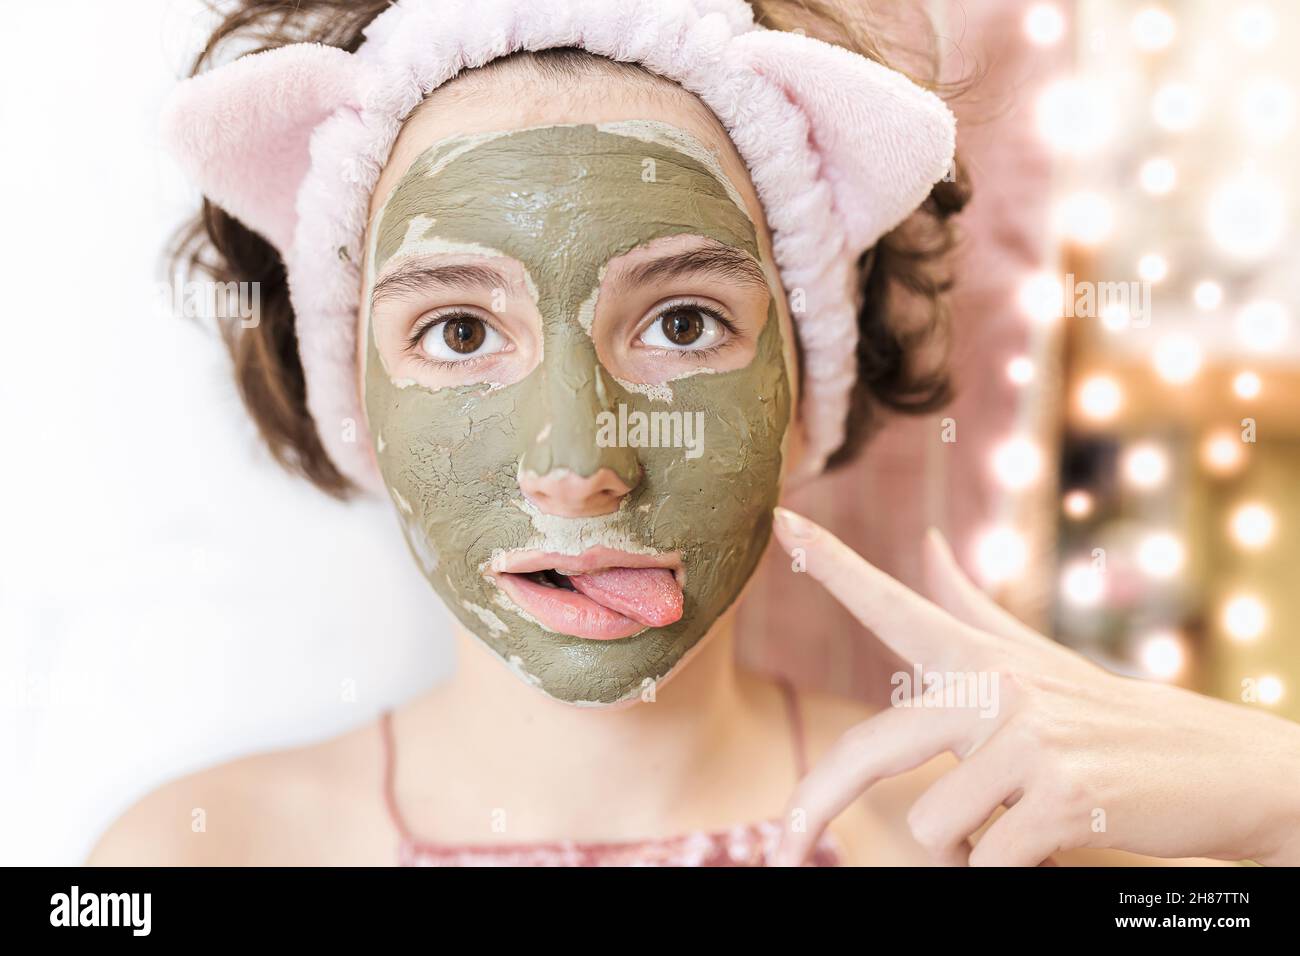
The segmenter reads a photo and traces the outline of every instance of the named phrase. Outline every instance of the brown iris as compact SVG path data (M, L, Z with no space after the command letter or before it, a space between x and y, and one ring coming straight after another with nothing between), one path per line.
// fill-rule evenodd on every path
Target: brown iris
M665 313L661 320L661 328L667 339L674 344L685 346L695 343L704 334L704 317L698 309L680 308Z
M453 351L462 354L471 354L481 347L486 337L486 328L482 321L471 316L452 317L443 323L443 336L446 343Z

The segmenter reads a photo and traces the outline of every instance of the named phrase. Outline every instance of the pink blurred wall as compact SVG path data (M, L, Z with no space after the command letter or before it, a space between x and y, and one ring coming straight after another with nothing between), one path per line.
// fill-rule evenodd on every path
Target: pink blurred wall
M1004 370L1009 359L1029 349L1028 326L1016 309L1016 287L1025 274L1045 267L1052 253L1045 226L1052 165L1033 133L1032 94L1056 69L1060 53L1027 44L1021 26L1028 0L963 4L947 0L935 6L946 81L980 72L979 84L951 104L959 119L958 147L974 181L974 199L961 218L964 235L952 301L957 399L946 411L924 418L893 417L854 464L790 495L788 505L830 528L866 558L912 587L920 587L920 540L927 526L935 525L948 536L968 573L973 534L1007 507L985 464L990 448L1015 428L1023 410ZM754 668L788 675L797 683L881 703L888 698L889 676L899 664L807 575L792 572L789 558L773 546L739 610L740 658ZM958 441L940 442L941 418L956 418ZM1028 603L1042 603L1038 593Z

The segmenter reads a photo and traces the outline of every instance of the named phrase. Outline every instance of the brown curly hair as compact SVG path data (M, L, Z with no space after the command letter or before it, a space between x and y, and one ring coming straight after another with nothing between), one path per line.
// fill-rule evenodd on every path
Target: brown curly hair
M948 318L945 295L953 282L946 266L958 237L952 218L967 204L971 187L963 165L956 163L952 174L936 185L920 209L859 259L858 371L844 441L827 463L831 469L851 461L880 423L880 409L917 414L929 413L950 401L953 387L947 366ZM237 387L244 404L275 460L340 499L355 490L325 453L306 405L306 389L284 264L278 252L267 241L205 198L199 215L181 229L173 246L171 272L177 275L205 274L216 282L259 282L261 320L250 328L235 320L220 325L232 357ZM390 5L391 0L214 0L208 5L220 21L191 67L195 75L232 53L245 54L299 42L317 42L353 52L362 44L364 28ZM877 36L854 11L832 0L749 0L757 22L772 29L797 30L885 63ZM547 69L573 72L584 68L579 58L600 60L584 51L567 48L533 57ZM934 77L916 76L912 78L932 89L941 89ZM620 69L641 70L636 64L616 64Z

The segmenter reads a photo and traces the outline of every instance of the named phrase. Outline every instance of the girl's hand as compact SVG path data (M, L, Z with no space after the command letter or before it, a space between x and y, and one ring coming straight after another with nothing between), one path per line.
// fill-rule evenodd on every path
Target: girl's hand
M776 859L786 865L800 864L828 823L878 780L908 771L949 750L962 761L921 796L907 816L911 832L938 862L954 865L1039 865L1058 851L1082 847L1113 848L1164 858L1196 857L1300 864L1300 726L1269 714L1164 685L1114 676L1017 621L976 588L962 573L944 539L932 530L926 544L926 564L933 604L870 565L830 533L786 509L776 509L776 536L788 553L800 548L805 569L884 643L917 669L894 680L908 691L889 708L845 733L799 784L787 808L790 822ZM971 845L968 840L1002 805L1009 808ZM966 699L926 689L939 676L950 691L966 690Z

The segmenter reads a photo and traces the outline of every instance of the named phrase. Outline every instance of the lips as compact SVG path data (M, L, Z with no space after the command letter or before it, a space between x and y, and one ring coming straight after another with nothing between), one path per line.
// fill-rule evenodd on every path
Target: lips
M627 637L649 627L664 627L680 619L682 612L681 565L677 555L638 555L607 548L594 548L575 556L544 552L513 552L494 560L489 574L517 605L545 626L559 633L595 640L614 640Z

